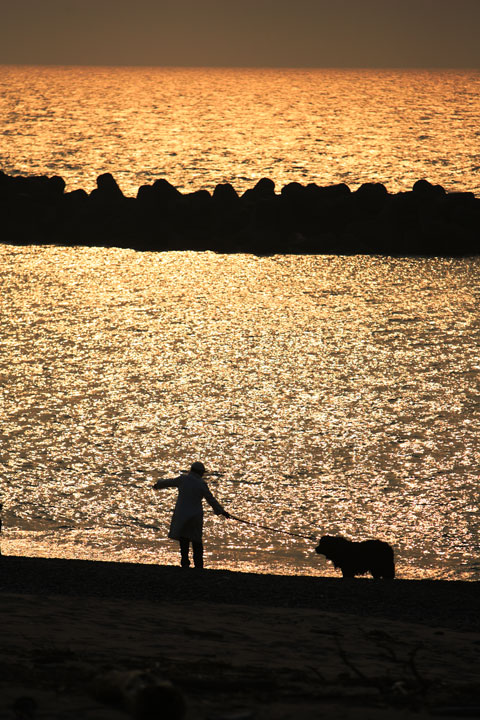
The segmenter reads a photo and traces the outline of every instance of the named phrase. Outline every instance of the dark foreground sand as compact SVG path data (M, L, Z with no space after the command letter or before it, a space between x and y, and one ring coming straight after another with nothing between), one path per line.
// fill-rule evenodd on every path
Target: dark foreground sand
M380 581L258 575L207 570L201 573L168 567L29 558L3 557L0 561L0 719L86 718L92 720L138 717L167 719L181 716L181 704L185 703L185 720L215 720L347 718L480 717L480 587L478 583L427 581ZM160 686L167 679L178 692Z

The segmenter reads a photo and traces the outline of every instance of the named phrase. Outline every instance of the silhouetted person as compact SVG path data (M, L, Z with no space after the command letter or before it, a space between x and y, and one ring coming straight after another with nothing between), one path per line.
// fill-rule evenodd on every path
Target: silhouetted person
M193 549L193 558L195 569L203 569L203 545L202 541L203 523L203 498L208 502L216 514L229 518L230 516L213 496L203 478L205 467L201 462L194 462L191 467L189 473L173 479L158 480L153 487L159 489L174 487L178 488L178 496L172 518L168 538L180 541L181 567L186 568L190 567L189 550L191 542Z

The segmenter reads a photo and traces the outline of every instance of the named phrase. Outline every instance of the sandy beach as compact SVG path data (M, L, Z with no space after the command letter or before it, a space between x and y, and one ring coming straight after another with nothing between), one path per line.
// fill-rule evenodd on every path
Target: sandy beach
M480 657L479 588L477 583L396 580L392 582L247 574L215 570L200 572L170 567L33 558L1 557L0 592L2 635L0 663L0 718L86 718L90 720L129 717L244 720L251 718L293 719L333 718L478 717L480 682L478 670Z

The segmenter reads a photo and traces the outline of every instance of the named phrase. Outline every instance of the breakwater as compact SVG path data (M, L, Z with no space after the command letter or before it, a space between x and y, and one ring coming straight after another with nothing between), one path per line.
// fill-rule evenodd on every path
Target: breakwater
M410 191L391 194L382 183L365 183L353 192L346 184L322 186L292 182L277 191L272 180L263 178L241 195L228 182L217 185L212 193L202 190L183 194L164 178L139 188L136 197L126 197L110 172L98 176L96 189L89 193L82 189L66 192L64 178L40 176L10 176L0 171L0 204L4 242L19 244L53 244L132 248L147 251L186 250L266 254L289 253L454 256L478 255L480 251L480 199L470 192L446 192L444 188L422 179L416 182Z

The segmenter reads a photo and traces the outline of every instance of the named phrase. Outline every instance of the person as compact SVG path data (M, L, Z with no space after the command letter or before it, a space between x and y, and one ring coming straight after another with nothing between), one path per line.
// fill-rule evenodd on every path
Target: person
M183 474L176 478L160 480L154 484L153 489L162 489L172 487L178 488L178 495L172 518L168 535L170 539L178 540L180 544L181 565L184 569L190 567L190 542L192 545L194 568L203 570L203 545L202 541L203 523L203 498L207 501L213 509L216 515L222 515L226 518L230 518L230 514L222 507L212 494L203 478L205 467L202 462L194 462L187 474Z

